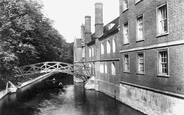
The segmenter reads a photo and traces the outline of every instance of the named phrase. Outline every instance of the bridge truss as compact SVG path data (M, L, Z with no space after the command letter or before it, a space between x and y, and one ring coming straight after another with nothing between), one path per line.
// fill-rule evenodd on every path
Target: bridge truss
M45 62L33 64L19 67L18 69L20 73L20 77L21 76L31 75L39 73L44 73L57 72L66 73L71 75L75 75L75 76L80 78L84 80L85 81L86 81L92 76L94 76L91 74L94 74L94 68L84 66L80 65L75 65L67 63L54 61L55 62Z

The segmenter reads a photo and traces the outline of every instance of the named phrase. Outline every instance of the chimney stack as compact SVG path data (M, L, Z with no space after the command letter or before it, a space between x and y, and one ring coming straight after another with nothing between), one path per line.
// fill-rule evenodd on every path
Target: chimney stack
M103 4L99 2L95 3L95 37L97 37L97 38L103 34Z
M85 34L84 32L85 36L85 42L87 43L91 41L91 16L85 16Z
M84 39L84 35L85 27L82 23L81 28L81 38Z

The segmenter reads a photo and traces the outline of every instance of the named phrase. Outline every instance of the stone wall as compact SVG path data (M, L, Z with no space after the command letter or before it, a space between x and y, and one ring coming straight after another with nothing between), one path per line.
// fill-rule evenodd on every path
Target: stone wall
M168 95L163 94L148 90L124 84L120 84L120 92L119 97L120 101L142 112L151 115L184 115L184 111L183 107L184 103L184 99Z
M98 79L98 81L97 79L95 83L97 84L95 84L97 89L95 90L101 91L99 92L105 93L105 94L114 98L117 98L119 101L118 96L119 98L118 94L119 96L119 86L115 84L105 81L101 80Z

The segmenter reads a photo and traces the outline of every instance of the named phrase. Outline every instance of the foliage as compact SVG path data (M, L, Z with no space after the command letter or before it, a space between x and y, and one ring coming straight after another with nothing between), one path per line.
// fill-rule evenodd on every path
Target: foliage
M43 15L42 11L43 5L35 1L31 0L0 0L0 57L0 75L1 79L6 80L10 80L16 72L16 67L39 62L48 61L63 61L73 63L73 57L72 59L73 54L72 52L73 48L72 44L68 44L55 28L53 28L52 23L53 21Z

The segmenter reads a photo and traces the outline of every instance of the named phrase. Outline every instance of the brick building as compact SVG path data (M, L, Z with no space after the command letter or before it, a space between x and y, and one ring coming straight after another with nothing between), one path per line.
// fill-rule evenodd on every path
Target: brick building
M103 92L136 109L148 114L155 115L184 115L184 110L181 108L184 103L184 70L183 72L184 64L184 20L184 1L180 0L119 0L120 16L103 27L103 22L102 3L95 3L95 33L91 34L89 30L91 17L87 16L88 19L85 18L85 28L87 27L84 32L85 48L85 63L87 66L94 67L96 71L94 71L96 90Z
M184 35L183 37L184 30L183 26L184 12L184 1L178 0L120 0L120 33L119 39L121 39L121 46L120 50L121 58L121 68L120 97L121 101L133 107L150 114L158 114L163 115L183 113L182 110L176 112L176 108L179 109L181 103L183 103L184 93L184 73L183 69L184 65L184 60L183 56L184 52Z

